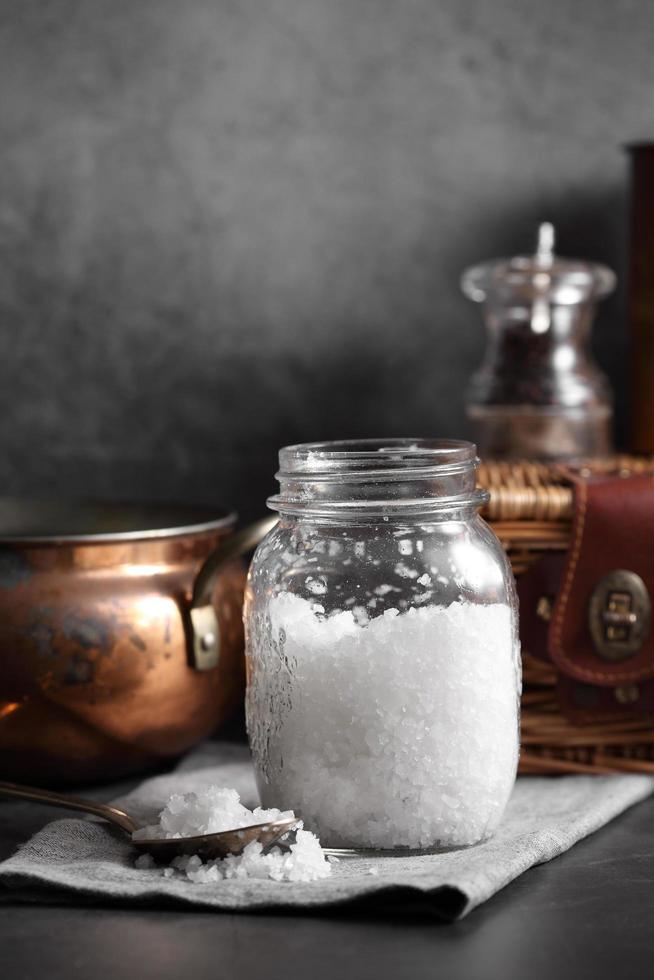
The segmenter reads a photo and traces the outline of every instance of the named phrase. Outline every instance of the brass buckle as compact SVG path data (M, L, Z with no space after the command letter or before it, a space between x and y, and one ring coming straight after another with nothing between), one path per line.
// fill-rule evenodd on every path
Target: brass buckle
M588 625L597 655L607 661L622 661L635 655L641 648L648 634L651 614L651 603L647 589L642 579L635 573L625 570L613 570L601 579L593 591L588 608Z

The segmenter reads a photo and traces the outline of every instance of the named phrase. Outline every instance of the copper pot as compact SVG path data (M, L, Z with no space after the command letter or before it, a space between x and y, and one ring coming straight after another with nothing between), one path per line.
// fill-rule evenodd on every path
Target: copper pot
M151 766L159 760L182 753L228 718L242 698L244 678L241 611L245 571L239 556L254 545L274 522L272 518L234 534L235 514L175 508L57 504L0 500L0 777L51 784L113 778Z

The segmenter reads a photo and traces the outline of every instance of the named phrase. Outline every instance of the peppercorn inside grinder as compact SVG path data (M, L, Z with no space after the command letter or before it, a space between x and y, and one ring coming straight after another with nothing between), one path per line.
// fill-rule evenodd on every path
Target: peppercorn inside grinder
M544 222L539 228L536 254L495 260L465 269L460 284L469 299L483 304L488 341L482 363L469 383L465 408L481 457L525 457L548 460L607 455L612 449L612 395L607 379L594 361L589 349L590 332L597 302L615 288L615 275L608 267L587 261L561 258L554 254L554 227Z

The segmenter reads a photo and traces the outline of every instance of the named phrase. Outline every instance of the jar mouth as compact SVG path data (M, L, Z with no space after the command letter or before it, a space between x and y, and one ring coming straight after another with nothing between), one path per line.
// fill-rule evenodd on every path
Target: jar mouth
M279 452L280 469L276 475L280 485L280 493L268 499L268 506L283 513L305 514L312 517L371 520L377 515L403 514L414 518L430 513L444 513L482 505L485 499L483 491L476 490L475 472L479 462L474 444L460 440L415 438L388 438L307 443L285 447Z
M404 438L393 437L385 439L339 440L291 445L280 450L279 455L280 470L276 475L278 480L302 475L306 480L315 474L323 478L346 474L351 476L357 473L374 474L377 480L383 480L385 475L400 472L405 475L414 470L424 475L430 470L435 469L442 473L445 469L462 472L478 465L475 444L466 441L446 439Z

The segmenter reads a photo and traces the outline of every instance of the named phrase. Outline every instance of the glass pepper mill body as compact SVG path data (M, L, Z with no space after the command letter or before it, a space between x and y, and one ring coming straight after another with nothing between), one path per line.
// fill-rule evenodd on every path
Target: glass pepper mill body
M554 229L550 223L540 225L536 255L493 261L466 269L460 283L467 298L484 304L484 317L488 333L484 360L470 382L465 407L481 457L523 457L548 460L607 455L612 449L612 394L607 380L593 359L588 346L596 303L615 288L615 274L607 267L593 263L559 258L554 253Z

